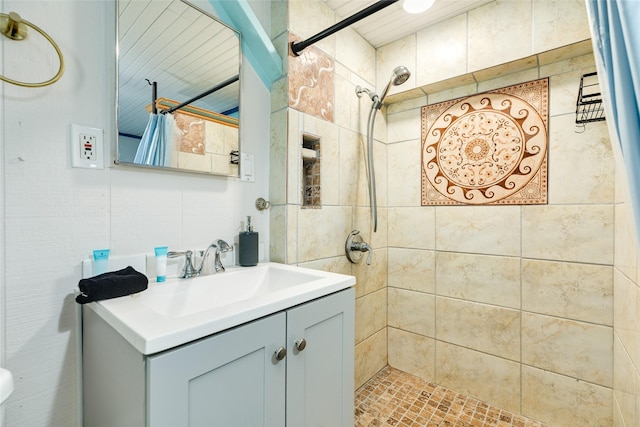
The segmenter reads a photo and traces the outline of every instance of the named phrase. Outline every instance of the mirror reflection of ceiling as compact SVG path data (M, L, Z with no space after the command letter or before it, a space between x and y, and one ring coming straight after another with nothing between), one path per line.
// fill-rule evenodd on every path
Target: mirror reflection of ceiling
M118 116L118 130L121 135L141 137L149 119L149 112L145 109L152 101L152 87L145 79L158 84L158 98L167 98L181 103L202 93L238 74L240 42L234 31L183 1L161 0L146 1L132 0L120 0L118 8L118 83L119 87ZM207 110L236 117L239 103L239 81L190 104ZM206 7L207 2L199 2L198 6Z

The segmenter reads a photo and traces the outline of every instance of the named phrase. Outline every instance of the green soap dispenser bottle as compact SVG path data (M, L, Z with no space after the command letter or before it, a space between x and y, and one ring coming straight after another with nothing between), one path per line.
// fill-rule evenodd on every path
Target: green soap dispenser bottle
M253 228L251 224L251 216L247 216L247 226L245 231L239 233L239 264L242 266L255 266L258 262L258 233L253 231Z

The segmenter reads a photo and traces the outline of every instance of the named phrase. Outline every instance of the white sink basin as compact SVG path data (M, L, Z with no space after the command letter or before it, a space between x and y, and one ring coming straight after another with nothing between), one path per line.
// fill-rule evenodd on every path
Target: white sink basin
M352 286L355 282L355 277L275 263L266 263L253 267L230 267L226 272L190 279L169 279L163 283L151 282L147 291L129 296L93 303L87 305L112 326L142 354L151 354L171 348L326 295Z

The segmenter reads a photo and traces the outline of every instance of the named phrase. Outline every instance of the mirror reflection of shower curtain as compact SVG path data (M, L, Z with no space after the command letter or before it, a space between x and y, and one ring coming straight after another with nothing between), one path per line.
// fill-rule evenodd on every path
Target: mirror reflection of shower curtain
M172 114L155 114L151 113L146 127L140 142L133 163L151 166L171 166L171 154L174 120Z

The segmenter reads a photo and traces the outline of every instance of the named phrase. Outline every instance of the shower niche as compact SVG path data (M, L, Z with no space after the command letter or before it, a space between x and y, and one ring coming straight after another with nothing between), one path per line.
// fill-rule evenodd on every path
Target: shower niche
M321 195L321 169L320 149L321 141L320 137L303 133L302 138L301 155L302 169L302 207L307 208L321 208L322 204Z

